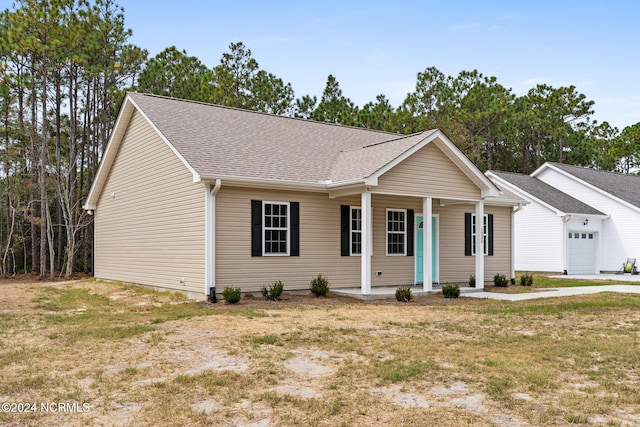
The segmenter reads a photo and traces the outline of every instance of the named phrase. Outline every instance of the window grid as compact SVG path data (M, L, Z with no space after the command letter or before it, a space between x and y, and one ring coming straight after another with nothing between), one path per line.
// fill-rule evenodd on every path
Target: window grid
M362 213L361 208L357 207L352 207L350 210L351 214L350 223L350 230L351 242L350 247L351 255L361 255L362 249Z
M387 209L387 255L405 255L406 251L406 210L395 210Z
M289 255L289 203L264 202L263 206L264 218L263 216L264 226L264 246L263 250L265 255Z

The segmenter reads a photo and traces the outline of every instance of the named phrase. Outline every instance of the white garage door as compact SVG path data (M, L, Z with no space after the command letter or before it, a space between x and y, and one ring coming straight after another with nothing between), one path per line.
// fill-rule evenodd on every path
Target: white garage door
M596 237L595 233L583 232L568 232L568 274L595 274Z

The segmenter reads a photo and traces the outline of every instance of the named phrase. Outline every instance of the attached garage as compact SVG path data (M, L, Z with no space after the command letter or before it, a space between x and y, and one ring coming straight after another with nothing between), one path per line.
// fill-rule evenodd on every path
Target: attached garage
M591 274L598 273L596 270L596 247L597 233L591 232L585 232L569 231L567 237L567 270L568 274Z
M603 212L550 185L532 176L514 173L490 171L486 174L498 185L530 202L514 213L514 228L516 268L521 271L562 272L569 274L597 274L603 271L615 271L611 266L605 267L602 260L609 256L614 236L609 232L611 217ZM621 257L619 263L626 258Z

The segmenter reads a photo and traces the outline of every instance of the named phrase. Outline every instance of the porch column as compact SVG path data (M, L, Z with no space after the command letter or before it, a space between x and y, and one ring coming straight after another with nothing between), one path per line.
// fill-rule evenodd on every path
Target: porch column
M361 225L362 229L361 234L361 293L364 295L371 295L371 266L372 244L372 218L371 197L371 193L363 192L361 196Z
M432 197L423 198L423 267L423 291L432 291L433 276L432 265L432 236L433 232L432 225Z
M484 289L484 204L482 200L476 204L475 221L475 244L476 249L475 253L476 261L475 266L476 288L480 289Z

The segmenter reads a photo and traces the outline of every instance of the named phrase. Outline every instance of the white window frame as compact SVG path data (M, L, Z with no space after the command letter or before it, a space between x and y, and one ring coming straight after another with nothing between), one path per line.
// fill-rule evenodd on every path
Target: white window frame
M472 212L471 217L471 252L472 256L476 256L476 214ZM483 234L482 239L483 243L484 255L488 255L488 214L483 214Z
M362 249L362 208L359 206L350 206L349 223L349 252L351 256L360 256ZM354 252L353 248L354 240L353 242L354 233L360 235L360 252ZM360 214L358 220L360 226L359 230L353 228L354 216L354 211L358 211Z
M262 252L263 256L290 256L290 246L291 238L290 240L291 228L291 215L290 202L270 201L263 201L262 212ZM287 213L286 217L287 225L286 227L267 227L265 223L267 212L266 205L270 205L287 206ZM278 252L267 252L266 249L267 240L266 236L268 231L286 231L286 253Z
M406 256L407 250L407 209L392 209L388 208L385 213L386 241L385 248L387 256ZM403 232L393 231L389 231L389 212L399 212L403 214ZM389 253L389 238L390 234L399 235L403 235L403 249L402 253Z

